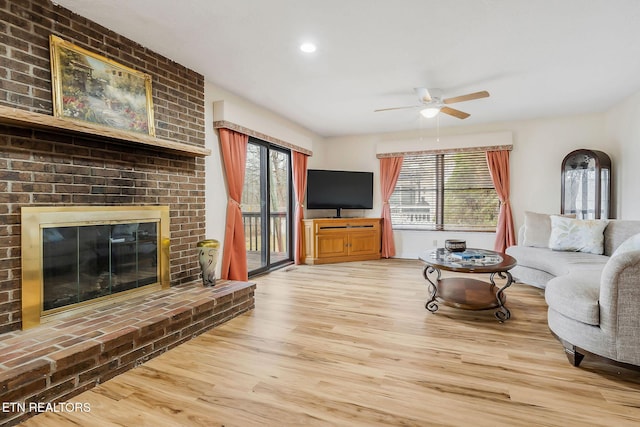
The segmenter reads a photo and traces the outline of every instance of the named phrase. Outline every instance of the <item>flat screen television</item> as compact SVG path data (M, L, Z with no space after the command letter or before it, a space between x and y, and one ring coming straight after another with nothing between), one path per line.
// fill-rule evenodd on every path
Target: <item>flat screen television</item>
M336 209L337 217L341 217L341 209L373 209L373 172L368 172L325 170L309 169L307 175L307 209Z

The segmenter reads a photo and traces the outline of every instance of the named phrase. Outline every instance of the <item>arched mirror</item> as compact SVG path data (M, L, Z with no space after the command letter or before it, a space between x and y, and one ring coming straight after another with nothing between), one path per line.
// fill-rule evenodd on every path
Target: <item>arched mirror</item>
M561 214L575 214L578 219L605 219L610 217L611 213L611 160L607 154L596 150L580 149L567 154L562 163Z

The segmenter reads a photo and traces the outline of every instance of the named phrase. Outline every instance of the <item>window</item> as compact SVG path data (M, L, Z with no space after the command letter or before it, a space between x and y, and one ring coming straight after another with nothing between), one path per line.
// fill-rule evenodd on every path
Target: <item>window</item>
M500 203L489 172L484 151L437 154L423 154L405 157L397 184L390 201L392 223L395 228L458 231L495 231L499 213Z

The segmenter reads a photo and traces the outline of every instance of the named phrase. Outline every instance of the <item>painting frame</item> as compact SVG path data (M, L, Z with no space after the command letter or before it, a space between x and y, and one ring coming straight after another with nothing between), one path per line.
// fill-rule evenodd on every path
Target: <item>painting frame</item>
M155 137L155 128L152 97L151 76L78 46L52 34L50 40L53 111L54 116L139 134L143 134Z

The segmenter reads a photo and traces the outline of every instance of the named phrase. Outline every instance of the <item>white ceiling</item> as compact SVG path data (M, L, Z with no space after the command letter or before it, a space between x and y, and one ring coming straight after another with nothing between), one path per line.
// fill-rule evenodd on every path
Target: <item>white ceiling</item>
M465 121L441 114L440 127L604 111L640 89L640 0L253 0L58 0L54 2L121 34L204 75L206 80L271 110L323 136L399 131L435 126L435 119L419 119L418 109L374 113L373 109L416 104L415 87L442 88L444 98L487 89L492 97L451 105L472 115ZM315 54L303 54L297 47L308 39L319 46Z

